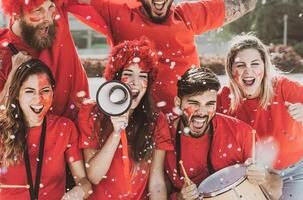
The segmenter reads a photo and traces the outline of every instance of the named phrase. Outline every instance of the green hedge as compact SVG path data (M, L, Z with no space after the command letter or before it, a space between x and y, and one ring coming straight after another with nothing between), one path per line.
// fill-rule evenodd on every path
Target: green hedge
M276 67L280 70L285 72L296 73L303 73L303 58L296 52L303 52L303 43L300 43L294 47L289 46L277 45L273 45L269 46L269 50L271 54L272 60ZM88 77L101 77L103 74L105 66L107 62L107 58L99 59L95 59L85 58L87 59L82 59L82 63L87 73ZM217 75L221 75L225 74L224 68L225 62L225 56L218 56L202 55L200 58L201 66L211 68Z

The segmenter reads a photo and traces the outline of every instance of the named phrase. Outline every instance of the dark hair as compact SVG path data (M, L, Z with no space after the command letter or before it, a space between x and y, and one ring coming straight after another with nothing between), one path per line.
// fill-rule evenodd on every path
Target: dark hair
M204 67L200 67L196 68L191 68L186 71L177 82L178 89L177 93L178 97L182 97L186 95L189 95L194 94L200 92L204 92L208 90L214 90L218 91L220 88L220 84L219 80L215 74L209 69Z
M110 56L110 60L105 70L105 77L109 80L121 80L123 69L134 63L134 58L139 58L140 62L137 63L140 67L148 72L148 83L146 91L140 102L133 112L131 116L129 116L129 122L126 129L128 142L131 147L131 153L133 160L138 162L143 159L146 160L150 158L153 147L153 134L155 121L158 115L154 108L152 100L152 88L157 72L157 68L158 59L156 51L153 47L153 45L147 38L143 37L137 40L126 41L114 47L114 48ZM100 127L101 131L100 134L100 144L104 143L109 135L113 130L113 128L109 117L105 116L100 118L100 120L96 120L95 127Z
M19 103L19 95L20 89L29 76L36 74L47 74L50 83L54 89L55 81L51 71L46 64L41 61L37 59L30 59L19 66L16 71L11 81L8 93L8 97L5 103L5 111L0 114L0 128L1 132L0 139L0 162L5 165L13 164L17 162L21 159L23 155L24 147L26 140L26 134L28 126L25 119Z

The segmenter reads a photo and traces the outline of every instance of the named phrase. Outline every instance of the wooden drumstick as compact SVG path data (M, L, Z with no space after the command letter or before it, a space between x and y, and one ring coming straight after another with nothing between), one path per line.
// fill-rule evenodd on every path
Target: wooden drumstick
M256 135L256 131L254 129L252 132L252 164L255 164L256 160L255 150L256 140L255 142L256 138L255 140Z
M191 181L188 176L183 165L183 161L181 160L180 159L179 163L181 167L185 177L185 181L189 186L191 183Z
M29 189L30 188L29 185L11 185L1 184L0 182L0 188L24 188Z

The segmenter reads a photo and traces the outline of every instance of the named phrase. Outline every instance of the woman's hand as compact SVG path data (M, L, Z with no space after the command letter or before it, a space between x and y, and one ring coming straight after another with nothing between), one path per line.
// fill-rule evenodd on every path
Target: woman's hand
M83 200L85 195L85 193L81 187L79 186L75 186L73 189L66 193L64 195L61 200Z
M299 122L303 123L303 104L301 103L294 103L294 104L289 102L285 102L286 107L287 105L288 112L293 119Z
M111 116L111 121L113 125L114 129L114 134L120 134L121 130L125 129L127 127L128 123L129 116L129 112L126 112L126 113L120 116Z

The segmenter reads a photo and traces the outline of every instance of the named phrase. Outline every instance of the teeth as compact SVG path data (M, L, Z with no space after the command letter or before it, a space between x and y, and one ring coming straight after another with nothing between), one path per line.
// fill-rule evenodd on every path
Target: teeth
M205 119L201 118L194 118L193 121L200 123L204 123L205 121Z
M43 110L44 106L43 105L40 105L36 106L30 106L30 108L31 108L33 112L38 113L39 113Z
M243 78L243 80L248 81L252 81L256 78Z
M40 105L36 106L30 106L33 108L38 110L43 108L43 105Z

